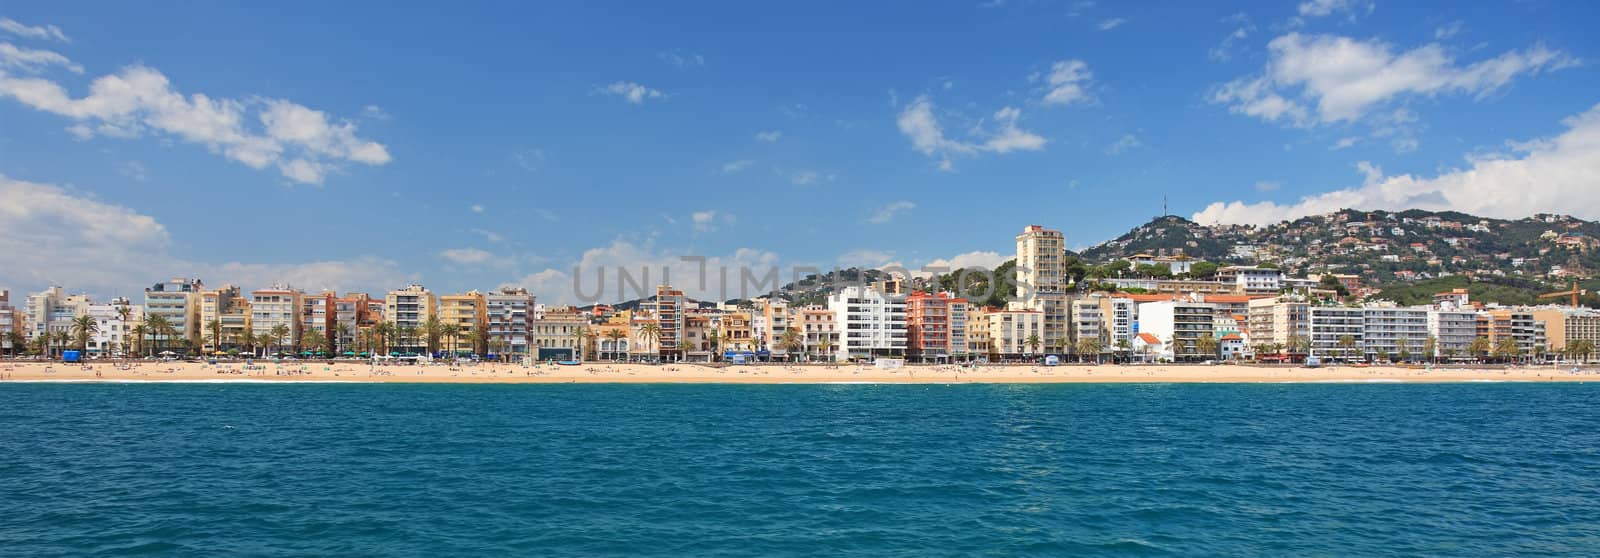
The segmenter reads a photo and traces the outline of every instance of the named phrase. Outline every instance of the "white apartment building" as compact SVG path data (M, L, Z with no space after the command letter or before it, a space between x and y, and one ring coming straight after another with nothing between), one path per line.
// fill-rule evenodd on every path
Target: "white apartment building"
M1247 294L1276 294L1283 288L1282 270L1252 266L1226 266L1217 270L1217 278L1222 281L1234 283L1238 291Z
M118 297L105 304L89 304L87 314L95 319L97 330L89 339L88 352L93 355L111 355L122 354L125 349L132 350L131 343L132 328L143 321L143 308L132 305L129 299ZM127 317L123 318L125 312Z
M1364 317L1365 313L1364 309L1338 306L1308 306L1308 320L1310 344L1309 356L1323 359L1336 358L1344 360L1354 360L1363 358L1364 346L1363 337L1365 330ZM1341 346L1339 341L1348 336L1353 340L1354 345L1348 348Z
M1388 355L1392 358L1399 358L1402 351L1412 358L1424 357L1423 346L1429 334L1429 311L1425 308L1373 306L1363 307L1363 321L1362 342L1366 358L1375 359L1381 355Z
M1103 349L1109 349L1106 342L1104 311L1098 299L1090 298L1080 298L1069 301L1069 312L1070 340L1065 352L1077 352L1077 345L1086 339L1093 339L1101 341Z
M1477 336L1477 312L1468 310L1433 310L1428 312L1428 335L1435 339L1434 357L1465 356L1470 355L1470 346Z
M294 352L299 343L302 322L299 318L303 294L287 286L275 285L269 288L251 292L251 325L252 335L259 337L270 336L274 329L281 327L288 333L271 349L281 349L285 352Z
M906 306L903 298L890 296L873 289L859 285L846 287L829 296L828 306L841 333L840 343L835 349L838 360L865 359L876 357L904 358L907 345Z
M1214 335L1216 308L1215 304L1182 300L1171 300L1138 304L1138 329L1141 334L1149 334L1158 339L1162 348L1162 357L1177 360L1211 359L1217 358L1217 354L1205 354L1200 350L1199 341L1203 336Z
M1283 297L1255 299L1248 302L1247 322L1251 341L1257 344L1274 344L1285 349L1293 338L1308 338L1310 334L1309 321L1309 304L1303 297L1293 296L1281 296Z
M200 279L174 278L168 281L156 284L145 290L145 315L150 316L162 316L177 334L173 338L187 339L195 343L200 342L200 331L203 327L201 320L201 297L205 287Z
M497 293L491 293L484 296L487 319L487 334L491 347L500 346L512 359L518 359L531 354L531 341L530 332L533 322L533 308L535 304L535 297L522 288L504 287Z

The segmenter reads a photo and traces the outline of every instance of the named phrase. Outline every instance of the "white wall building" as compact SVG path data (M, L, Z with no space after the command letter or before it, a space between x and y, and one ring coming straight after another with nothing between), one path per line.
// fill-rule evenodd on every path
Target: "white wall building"
M1428 334L1435 339L1434 357L1469 356L1471 344L1477 336L1477 312L1468 310L1434 310L1428 312Z
M842 361L853 358L892 357L904 357L907 344L906 307L903 298L891 297L873 289L862 286L848 286L831 295L828 300L829 310L833 312L841 335L836 351L837 358Z

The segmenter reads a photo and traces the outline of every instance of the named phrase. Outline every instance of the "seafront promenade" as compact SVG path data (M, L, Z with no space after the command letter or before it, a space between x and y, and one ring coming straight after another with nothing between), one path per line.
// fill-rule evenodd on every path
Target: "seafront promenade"
M1072 364L1057 366L1017 365L953 366L924 365L882 369L863 365L774 364L727 366L682 363L657 365L593 362L567 366L548 364L529 366L498 364L374 365L370 363L305 361L206 364L190 362L135 362L128 364L108 361L85 364L0 362L0 381L196 382L201 381L284 382L506 383L735 383L758 384L879 383L1144 383L1405 382L1575 382L1600 381L1600 369L1550 365L1500 368L1418 367L1391 366L1310 368L1283 366L1223 365L1110 365Z

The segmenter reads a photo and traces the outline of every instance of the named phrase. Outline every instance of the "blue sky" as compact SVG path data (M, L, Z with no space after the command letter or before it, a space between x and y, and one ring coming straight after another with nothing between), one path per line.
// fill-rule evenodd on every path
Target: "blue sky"
M1211 222L1266 222L1340 207L1459 209L1498 217L1553 211L1600 219L1599 47L1587 22L1600 21L1600 6L1585 2L1405 2L1381 1L1097 3L1009 0L1005 2L761 3L470 3L398 6L376 2L4 4L0 31L0 174L10 210L0 210L0 249L17 257L0 272L0 287L29 292L54 284L102 295L131 293L170 275L198 275L208 282L382 291L414 279L442 292L523 283L549 301L569 300L573 267L675 265L680 255L703 255L720 265L860 265L948 263L992 265L1010 256L1013 235L1031 222L1061 228L1072 247L1092 246L1156 215L1165 196L1173 213Z

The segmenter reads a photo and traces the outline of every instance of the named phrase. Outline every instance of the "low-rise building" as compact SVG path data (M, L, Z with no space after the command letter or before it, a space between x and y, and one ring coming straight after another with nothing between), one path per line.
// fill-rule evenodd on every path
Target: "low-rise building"
M1042 311L1017 307L1002 310L998 309L987 310L984 315L987 326L991 357L1003 359L1025 358L1044 354L1043 336L1044 324Z

